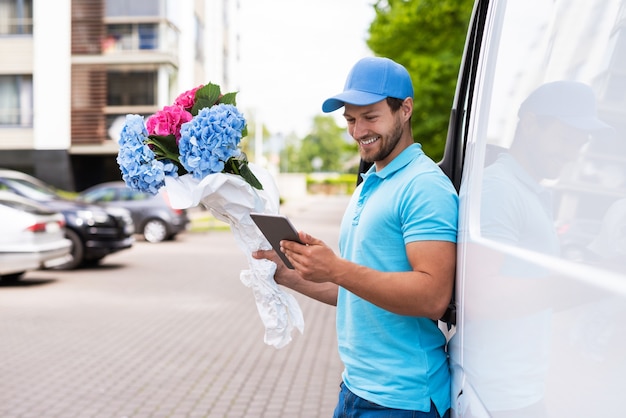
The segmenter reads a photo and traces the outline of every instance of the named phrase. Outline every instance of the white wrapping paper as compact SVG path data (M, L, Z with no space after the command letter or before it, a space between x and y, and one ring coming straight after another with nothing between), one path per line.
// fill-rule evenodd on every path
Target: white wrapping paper
M252 289L258 312L265 327L264 343L281 349L291 341L294 328L302 333L304 329L304 320L299 304L293 296L280 288L273 279L276 268L276 264L268 260L258 260L251 257L252 252L259 249L271 249L270 244L256 227L249 214L255 212L275 214L279 212L279 193L274 180L268 171L250 162L249 167L263 186L263 190L254 189L240 176L223 173L210 174L200 181L188 174L174 178L166 175L165 182L170 201L174 208L185 209L201 204L211 212L216 218L229 224L238 245L247 257L249 269L240 271L240 279L244 285Z

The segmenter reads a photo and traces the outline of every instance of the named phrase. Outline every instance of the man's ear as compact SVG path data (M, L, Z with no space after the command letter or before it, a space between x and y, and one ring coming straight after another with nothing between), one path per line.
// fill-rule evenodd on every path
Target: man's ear
M413 109L413 98L409 97L407 97L402 103L400 110L401 110L404 121L406 121L410 119L412 115Z

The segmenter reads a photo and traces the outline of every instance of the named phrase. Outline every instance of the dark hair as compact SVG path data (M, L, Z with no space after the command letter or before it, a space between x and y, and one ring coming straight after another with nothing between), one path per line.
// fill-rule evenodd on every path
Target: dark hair
M390 97L386 97L386 101L392 112L395 112L400 109L404 100L396 98Z

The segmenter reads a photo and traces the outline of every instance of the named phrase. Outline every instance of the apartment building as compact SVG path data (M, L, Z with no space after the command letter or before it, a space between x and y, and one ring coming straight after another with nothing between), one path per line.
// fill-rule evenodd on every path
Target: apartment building
M237 58L237 37L232 23L239 5L231 0L56 0L0 0L0 97L0 167L16 169L26 172L65 190L80 190L103 181L119 180L121 176L115 159L118 151L117 139L126 113L148 115L171 103L180 92L210 81L228 88L235 87L229 77Z

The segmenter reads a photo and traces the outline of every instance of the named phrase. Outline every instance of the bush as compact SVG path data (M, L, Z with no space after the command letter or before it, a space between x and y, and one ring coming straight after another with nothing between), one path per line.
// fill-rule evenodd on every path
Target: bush
M323 194L336 195L351 194L356 186L357 174L315 173L307 175L307 192L311 194Z

